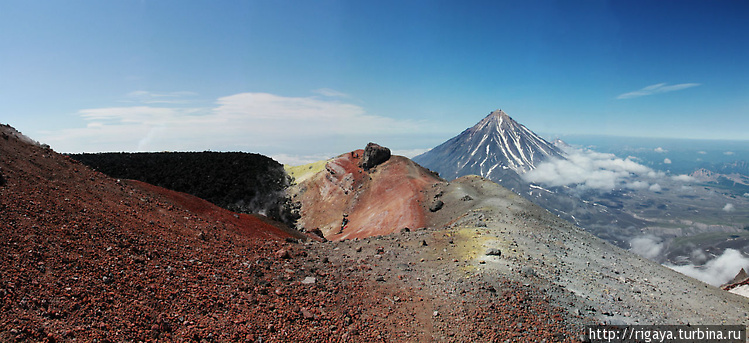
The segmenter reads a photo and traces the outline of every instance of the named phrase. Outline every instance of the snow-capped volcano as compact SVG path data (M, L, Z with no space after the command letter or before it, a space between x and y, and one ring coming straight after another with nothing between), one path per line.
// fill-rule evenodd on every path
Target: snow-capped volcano
M518 174L534 169L538 163L553 158L563 158L562 151L513 119L502 110L496 110L483 119L474 126L427 152L412 159L423 166L438 172L446 179L452 179L465 175L473 174L494 180L507 175L507 170L511 170Z

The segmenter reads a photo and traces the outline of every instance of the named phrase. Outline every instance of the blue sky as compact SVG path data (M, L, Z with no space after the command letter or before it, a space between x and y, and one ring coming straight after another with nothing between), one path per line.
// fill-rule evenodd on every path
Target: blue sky
M475 123L498 107L534 131L550 135L588 134L711 139L749 139L749 3L745 1L149 1L0 1L0 120L62 152L193 150L235 150L264 153L287 163L298 163L350 151L374 140L406 155L431 148Z

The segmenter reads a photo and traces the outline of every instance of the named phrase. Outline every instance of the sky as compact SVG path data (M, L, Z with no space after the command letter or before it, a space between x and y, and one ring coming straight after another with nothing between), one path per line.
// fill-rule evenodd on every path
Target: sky
M0 0L0 121L61 152L138 151L242 151L263 153L289 165L309 162L364 147L370 140L389 147L396 153L412 156L435 146L471 126L495 109L502 109L531 130L548 135L586 135L749 140L749 2L745 1L337 1L170 1Z

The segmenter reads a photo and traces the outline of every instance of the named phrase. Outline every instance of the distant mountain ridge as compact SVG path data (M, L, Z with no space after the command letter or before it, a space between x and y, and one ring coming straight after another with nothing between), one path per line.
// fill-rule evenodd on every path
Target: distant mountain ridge
M472 127L427 152L413 158L414 161L432 170L439 172L441 177L448 179L454 179L461 176L473 174L494 180L501 179L508 176L514 178L518 175L536 168L539 163L554 158L564 158L564 153L553 144L545 140L523 125L518 123L500 109L492 112Z

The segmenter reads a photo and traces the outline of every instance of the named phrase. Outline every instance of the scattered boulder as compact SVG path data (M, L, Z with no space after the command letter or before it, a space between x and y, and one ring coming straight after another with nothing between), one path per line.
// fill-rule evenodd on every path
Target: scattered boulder
M300 282L303 284L315 284L316 282L316 278L314 277L306 277L305 279Z
M291 257L289 250L285 249L279 249L275 254L278 259L290 259Z
M375 143L370 142L366 147L363 155L361 167L365 170L368 170L388 160L391 156L391 152L389 148L383 147Z
M501 256L501 250L496 248L488 248L485 254L491 256Z
M323 232L318 228L316 228L311 230L310 229L309 233L319 237L320 238L324 241L328 241L327 240L324 236Z
M300 311L304 319L311 320L315 318L315 315L305 308L301 308L301 311Z
M536 272L533 268L529 267L525 267L521 269L521 272L527 276L537 277L538 276Z
M440 210L444 206L444 202L440 200L435 200L437 201L433 202L429 209L431 212L435 212Z

